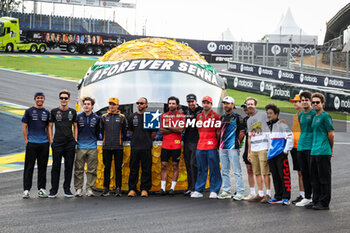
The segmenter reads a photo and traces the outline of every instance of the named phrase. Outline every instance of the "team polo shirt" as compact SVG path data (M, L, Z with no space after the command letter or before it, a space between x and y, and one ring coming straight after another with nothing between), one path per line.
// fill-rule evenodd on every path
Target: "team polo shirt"
M67 110L61 110L60 108L56 108L51 110L50 117L50 122L54 123L55 125L55 129L54 142L67 142L73 140L74 140L73 132L72 128L74 123L77 122L77 114L75 110L71 108Z
M297 148L298 147L298 143L300 136L301 132L300 125L298 117L299 114L297 112L294 116L293 114L292 132L293 132L294 142L293 148Z
M174 113L170 112L163 113L161 116L161 128L176 127L180 127L179 125L182 120L183 127L185 127L185 115L177 111ZM175 133L171 133L169 134L163 134L163 137L162 148L167 149L181 149L181 133L179 134Z
M197 149L202 150L207 150L216 149L218 145L216 130L220 130L220 124L216 124L214 123L220 122L220 115L215 112L212 109L206 117L204 113L205 112L200 113L197 117L197 122L199 121L203 122L201 124L197 124L197 126L199 134L199 139L197 147Z
M34 107L34 106L24 111L26 112L25 113L22 119L22 122L28 125L28 142L33 143L47 143L48 141L47 133L46 129L48 125L49 121L50 112L48 111L44 108L39 109Z
M220 149L223 150L239 150L240 146L239 139L239 132L242 131L246 131L243 127L243 121L240 115L234 112L230 114L225 114L221 116L221 130L220 145Z
M316 112L313 108L311 111L307 113L301 112L298 116L299 121L301 130L301 134L300 135L298 144L297 151L300 151L311 150L312 148L313 135L312 128L312 123L313 119L316 114Z
M328 137L328 132L332 130L334 130L333 123L331 116L326 112L324 112L319 115L315 115L312 122L312 127L313 139L312 144L311 155L330 155L333 153L332 152Z
M97 147L97 141L100 131L100 118L94 113L89 114L91 115L86 115L85 111L81 113L77 116L78 120L78 140L77 148L80 149L96 149Z

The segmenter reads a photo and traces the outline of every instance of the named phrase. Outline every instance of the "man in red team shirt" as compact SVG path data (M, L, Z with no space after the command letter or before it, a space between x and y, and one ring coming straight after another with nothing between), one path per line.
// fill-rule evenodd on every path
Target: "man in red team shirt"
M202 100L203 111L197 116L196 120L197 120L196 124L198 129L199 135L199 139L197 147L196 156L198 168L198 173L197 180L195 186L195 192L191 194L191 198L199 198L203 197L203 192L204 192L207 179L208 169L209 164L210 180L210 193L209 198L216 198L221 188L222 180L219 163L219 158L217 148L220 135L220 128L221 124L220 119L220 115L212 110L212 98L206 95Z
M181 152L181 135L184 129L185 125L185 116L178 111L179 101L177 97L172 96L168 98L168 105L169 111L161 115L161 127L159 132L163 134L163 138L161 154L161 188L158 194L165 195L167 173L167 169L169 158L172 157L173 172L172 181L171 187L168 194L173 196L179 173L179 163Z

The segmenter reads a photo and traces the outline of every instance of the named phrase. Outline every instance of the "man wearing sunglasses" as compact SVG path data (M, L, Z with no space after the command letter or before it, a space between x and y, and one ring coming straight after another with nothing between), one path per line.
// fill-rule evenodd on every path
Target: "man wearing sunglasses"
M101 130L103 137L103 162L105 167L104 170L104 188L103 192L101 196L109 196L110 179L111 163L114 155L115 169L116 191L115 197L121 196L122 171L123 155L123 140L126 136L126 132L127 124L125 116L118 110L119 104L119 100L115 97L111 97L109 100L109 105L108 112L101 117Z
M328 113L324 111L325 97L320 93L315 93L311 96L313 109L317 112L313 119L312 125L313 139L312 143L310 167L311 183L313 190L312 204L313 203L312 209L317 210L328 210L331 197L331 157L333 156L334 134L333 122L331 117Z
M157 133L155 130L145 129L143 127L143 121L144 113L148 106L148 100L144 97L140 97L136 103L137 105L137 112L133 113L128 119L128 130L131 137L131 145L130 164L129 187L129 191L128 196L133 197L137 196L137 185L139 176L139 172L140 162L142 171L141 178L141 184L140 188L142 197L148 197L148 193L152 186L152 150L153 140Z
M46 173L49 154L49 145L48 134L49 116L50 112L43 107L45 100L45 96L43 92L38 92L34 94L34 99L35 105L32 107L26 110L24 115L22 119L23 128L22 132L25 140L26 146L25 160L23 178L23 187L24 189L23 198L28 199L30 196L29 192L32 186L33 171L35 165L35 161L37 161L38 171L38 185L37 183L38 191L38 196L42 198L46 198L48 197L45 190L46 186Z
M296 199L290 203L295 204L301 201L305 196L304 185L303 187L302 173L298 162L297 153L298 142L299 140L301 130L300 129L300 124L298 118L298 116L301 112L303 110L301 102L300 96L298 93L294 98L289 100L292 104L293 103L294 107L297 112L293 117L292 130L294 139L294 143L293 148L290 152L292 157L293 165L293 170L298 172L298 179L300 194Z
M298 119L300 124L301 132L298 143L297 152L297 157L300 168L302 173L304 189L305 189L305 198L295 204L300 207L304 206L307 208L312 208L313 205L311 197L312 195L312 188L310 180L310 154L312 147L312 138L313 138L311 125L314 117L316 114L315 110L311 106L311 92L307 91L303 91L300 95L302 107L303 107L303 111L298 115Z
M64 197L70 198L74 196L71 192L70 189L73 167L75 156L75 147L78 135L77 120L77 115L76 111L68 106L70 99L70 92L67 90L63 90L59 93L60 107L51 110L49 127L49 133L51 141L52 153L53 161L51 175L51 188L49 196L51 198L57 197L59 185L62 157L64 158L65 168L64 176L65 176L63 187L64 189ZM54 138L52 137L53 133L53 125L55 125L55 133Z

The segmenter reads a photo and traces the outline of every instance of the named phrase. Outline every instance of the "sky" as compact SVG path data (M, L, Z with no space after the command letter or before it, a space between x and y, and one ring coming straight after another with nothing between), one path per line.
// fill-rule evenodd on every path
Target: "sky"
M346 0L323 1L315 0L201 0L121 0L121 2L136 3L136 9L112 8L106 9L91 7L74 6L74 11L72 6L56 4L54 8L52 3L38 3L37 8L37 12L45 14L51 14L81 17L115 20L126 29L129 33L141 35L145 27L146 35L153 36L159 36L173 38L179 38L209 40L221 40L223 32L229 29L235 41L247 41L254 42L259 40L265 35L274 32L282 16L286 14L288 8L290 8L295 21L308 35L318 35L318 43L322 45L326 29L326 23L342 8L350 2ZM33 10L33 2L25 2L26 10L24 11L29 12Z

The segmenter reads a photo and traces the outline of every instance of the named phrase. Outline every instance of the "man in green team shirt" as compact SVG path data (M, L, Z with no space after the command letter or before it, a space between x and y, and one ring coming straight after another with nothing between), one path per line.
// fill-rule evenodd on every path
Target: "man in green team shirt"
M333 122L331 117L328 113L324 111L325 96L319 93L315 93L311 95L313 109L317 112L313 119L312 125L313 139L311 153L310 170L311 182L313 191L313 195L312 200L313 204L312 209L317 210L328 210L331 197L331 158L333 155L334 133Z
M313 119L317 112L311 107L311 98L312 94L308 91L303 91L300 95L303 111L298 115L301 131L300 137L298 142L297 153L297 157L302 174L304 187L305 191L305 198L295 204L300 207L304 206L307 208L312 208L313 205L311 197L312 195L312 188L310 178L310 154L312 147L312 138L313 140L312 127L311 129Z

